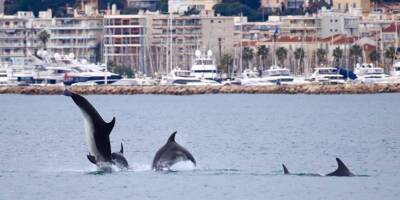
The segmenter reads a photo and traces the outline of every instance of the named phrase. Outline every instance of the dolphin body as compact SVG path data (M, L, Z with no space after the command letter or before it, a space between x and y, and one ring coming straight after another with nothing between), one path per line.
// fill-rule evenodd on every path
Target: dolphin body
M126 160L123 156L123 147L121 142L121 151L116 153L111 153L111 146L109 136L115 124L115 116L109 124L105 122L93 106L82 96L69 91L65 89L64 95L72 98L75 103L80 109L83 113L85 125L85 134L86 142L88 146L89 153L87 156L88 160L99 167L103 167L112 164L116 164L118 167L123 166L129 166Z
M354 174L350 172L350 171L344 163L338 158L336 158L337 164L338 164L338 168L333 172L326 175L327 176L354 176Z
M119 152L114 152L111 154L112 160L117 166L118 167L122 169L126 169L129 168L129 165L123 154L123 145L121 142L121 148Z
M167 168L169 169L171 166L181 161L185 161L189 160L190 161L196 166L196 162L194 158L191 154L190 152L180 145L175 141L175 136L177 132L175 131L176 132L172 133L167 142L167 143L158 150L153 160L152 167L153 170L160 171Z
M333 172L326 175L327 176L354 176L354 174L350 172L350 171L342 161L338 158L336 158L336 160L338 164L338 168ZM290 175L293 173L290 173L286 166L283 163L282 165L284 174L286 175ZM309 175L316 176L320 176L322 175L314 174L296 174L299 175ZM294 173L293 175L295 175Z

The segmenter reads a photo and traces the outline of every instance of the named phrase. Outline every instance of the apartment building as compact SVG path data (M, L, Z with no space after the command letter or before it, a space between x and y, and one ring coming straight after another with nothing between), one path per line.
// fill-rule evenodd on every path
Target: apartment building
M19 12L14 15L8 16L1 16L0 19L0 62L3 62L10 57L21 57L25 56L30 53L33 53L35 49L40 43L37 37L39 30L32 26L32 19L34 17L32 12Z
M370 12L371 1L369 0L332 0L333 8L337 10L343 11L356 10L361 10L361 12L366 13Z
M149 47L148 38L146 38L147 30L147 18L143 15L104 15L104 24L103 57L104 55L103 62L111 62L118 66L129 67L138 73L152 74L148 71L151 63L148 63L146 56L148 55Z
M337 12L325 11L323 11L319 13L318 27L320 27L319 31L319 35L322 37L326 37L334 35L341 34L352 36L357 36L359 33L359 29L360 17L351 15L349 13Z
M64 54L74 53L76 58L84 58L93 62L100 60L96 51L100 51L102 38L103 34L103 17L93 17L87 16L89 17L61 18L52 18L49 26L43 29L48 31L50 35L48 46L47 49L53 53L57 53Z
M201 47L202 41L201 18L197 16L162 15L148 15L149 21L149 36L151 39L152 50L156 69L161 72L164 73L175 67L180 67L186 69L190 68L195 51Z
M193 8L193 7L201 11L209 11L213 10L213 6L218 3L222 1L220 0L168 0L168 12L171 13L181 13L185 12L189 8Z

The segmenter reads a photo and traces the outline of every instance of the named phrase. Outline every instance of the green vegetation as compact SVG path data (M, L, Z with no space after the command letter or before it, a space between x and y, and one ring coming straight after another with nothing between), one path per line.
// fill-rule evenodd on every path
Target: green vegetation
M276 53L275 51L277 57L279 61L280 66L283 66L284 68L284 61L286 60L288 53L287 49L284 47L279 47L276 51Z
M296 63L298 67L297 68L299 69L299 73L302 73L303 72L303 68L305 53L303 48L296 48L295 53L294 51L295 60L296 58Z
M247 68L250 68L250 64L254 57L254 53L252 48L246 47L244 47L242 51L242 58L246 63Z
M224 72L230 74L230 70L232 65L233 65L233 57L229 54L224 54L220 62L219 69L220 67L220 71L226 71Z
M223 0L222 3L216 4L214 7L215 12L222 15L223 16L239 16L242 12L243 16L247 16L249 21L262 21L267 16L263 16L263 13L261 9L260 10L260 5L259 1L239 0Z
M332 55L335 59L334 58L335 62L335 66L340 66L340 61L343 56L343 51L340 47L336 47L333 51Z
M264 71L265 66L265 62L267 57L269 53L269 49L264 45L262 45L258 47L257 51L257 55L261 57L262 64L262 68Z
M39 11L43 11L48 9L49 8L53 10L53 14L56 16L62 17L66 16L66 7L69 6L74 6L75 4L75 0L9 0L5 2L5 14L11 15L16 13L18 11L33 11L36 16L37 16Z
M45 30L44 30L40 32L38 36L38 39L42 42L43 46L43 47L46 51L47 47L47 43L50 37L50 34Z

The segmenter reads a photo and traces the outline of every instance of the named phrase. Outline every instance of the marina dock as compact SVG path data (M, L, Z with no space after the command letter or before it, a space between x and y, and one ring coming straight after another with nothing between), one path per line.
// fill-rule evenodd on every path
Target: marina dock
M333 85L319 85L315 84L297 85L263 86L76 86L68 88L72 91L81 94L115 95L155 94L160 95L188 95L211 94L363 94L386 93L400 93L400 83L393 83L391 84L355 84ZM0 94L14 94L37 95L62 95L65 87L57 86L0 86Z

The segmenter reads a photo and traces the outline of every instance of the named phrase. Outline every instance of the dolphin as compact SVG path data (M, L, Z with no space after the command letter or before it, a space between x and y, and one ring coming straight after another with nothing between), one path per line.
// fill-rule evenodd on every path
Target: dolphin
M85 134L86 142L88 146L89 153L87 157L90 162L100 167L110 164L114 164L113 157L111 152L111 148L109 136L115 124L115 117L108 123L105 122L96 110L85 98L78 94L65 90L63 95L71 97L77 106L79 107L83 114L85 123ZM114 160L119 160L123 153L117 155L116 157L114 153Z
M111 154L112 160L115 164L118 167L122 169L126 169L130 166L129 165L127 161L123 155L123 145L121 142L121 148L119 152L114 152Z
M152 167L153 170L160 171L166 168L170 168L173 165L181 161L185 161L189 160L190 161L196 166L196 162L194 158L191 154L190 152L180 145L175 141L175 136L177 132L176 130L174 133L172 133L167 142L167 143L158 150L153 160Z
M286 166L284 165L286 164L282 164L283 170L285 175L286 174L290 174L290 173Z
M337 164L338 164L338 168L333 172L326 175L327 176L354 176L354 174L350 172L350 171L342 161L338 158L336 158Z

